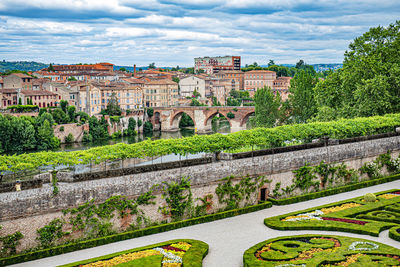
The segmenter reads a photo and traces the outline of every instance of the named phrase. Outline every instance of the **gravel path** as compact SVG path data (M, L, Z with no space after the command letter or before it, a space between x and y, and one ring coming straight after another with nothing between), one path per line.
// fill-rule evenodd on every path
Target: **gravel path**
M104 255L120 251L157 243L174 239L187 238L201 240L209 244L209 252L203 262L203 266L208 267L220 267L243 266L242 260L242 256L245 250L254 245L267 239L276 237L303 234L330 234L356 237L381 242L394 247L400 248L400 242L394 241L388 237L388 231L381 232L380 236L378 237L341 232L313 231L281 231L270 229L263 224L264 217L265 218L300 210L364 195L369 192L377 192L392 189L400 189L400 180L388 183L374 186L367 188L299 203L283 206L274 206L271 208L251 213L216 221L183 228L162 233L137 238L92 248L19 264L13 266L25 266L34 267L55 266Z

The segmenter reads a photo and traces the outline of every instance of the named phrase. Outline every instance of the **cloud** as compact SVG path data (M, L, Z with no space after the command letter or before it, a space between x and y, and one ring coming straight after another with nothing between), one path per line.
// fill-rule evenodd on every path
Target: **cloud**
M268 59L273 59L278 63L295 63L301 58L310 63L333 63L342 61L344 52L353 39L367 31L371 27L393 23L398 17L399 5L397 1L381 0L330 1L326 0L314 1L306 0L111 0L1 0L0 5L0 56L7 60L36 60L44 62L68 63L108 61L121 65L146 65L156 61L156 65L181 66L193 66L193 57L224 55L230 54L241 55L243 64L257 62L264 65Z

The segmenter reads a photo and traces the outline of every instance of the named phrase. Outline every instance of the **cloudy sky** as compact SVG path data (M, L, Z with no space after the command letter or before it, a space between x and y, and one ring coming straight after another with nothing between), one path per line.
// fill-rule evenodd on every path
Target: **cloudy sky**
M372 27L380 25L386 26L400 18L400 0L222 0L28 0L0 0L0 60L32 60L47 63L91 63L105 61L120 65L147 65L153 61L158 66L192 66L194 56L238 55L242 56L242 64L249 64L255 61L261 64L266 64L270 58L281 64L294 63L301 59L308 63L342 63L343 54L352 40Z

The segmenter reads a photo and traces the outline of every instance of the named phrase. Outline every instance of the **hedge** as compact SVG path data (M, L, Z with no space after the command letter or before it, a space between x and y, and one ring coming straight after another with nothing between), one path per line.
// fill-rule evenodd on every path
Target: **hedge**
M351 266L362 266L361 264L368 266L385 266L385 260L389 260L396 263L400 254L400 250L396 248L375 241L343 236L307 234L309 235L284 236L267 240L259 243L246 250L243 256L243 262L245 267L277 266L325 266L326 264L332 266L338 263L342 263L349 259L350 255L356 255L363 254L360 262L356 256ZM292 260L298 258L301 252L308 251L309 253L313 249L320 249L317 252L300 259ZM314 238L318 238L315 243L309 241ZM360 246L363 248L369 248L372 250L360 250ZM257 254L264 248L265 250L261 254ZM271 244L269 248L264 246Z
M272 202L273 205L286 205L300 202L314 199L318 198L332 195L342 193L359 189L371 186L385 183L393 181L400 179L400 174L395 174L397 175L388 176L381 178L365 181L360 182L348 185L338 187L325 190L306 194L298 196L291 197L283 199L277 199L269 198L268 201Z
M209 245L201 241L190 239L175 239L177 240L172 240L146 246L118 252L98 257L80 261L60 266L58 267L74 267L109 259L125 254L154 248L172 244L180 242L185 242L190 244L193 246L183 255L183 263L184 267L189 266L193 267L202 266L203 258L207 255Z
M0 155L0 171L17 171L31 169L36 169L39 167L49 165L59 165L72 166L78 164L88 164L92 162L97 164L104 161L131 158L141 158L173 154L188 155L186 154L209 153L239 149L245 147L249 147L258 146L267 148L285 146L285 142L290 142L294 140L308 142L314 139L328 136L336 139L370 135L389 132L393 132L395 128L400 126L400 113L365 118L347 119L342 119L337 121L287 125L271 128L257 128L249 130L245 130L225 135L220 134L204 135L198 135L176 139L147 140L139 143L131 144L120 143L112 145L97 147L79 151L60 152L46 151L34 153L14 155Z
M273 217L267 218L264 220L264 224L272 229L283 230L312 230L335 231L339 231L378 236L380 232L398 225L398 224L388 221L379 221L368 219L356 219L357 216L361 214L365 214L369 212L382 209L391 204L400 203L400 196L392 199L383 199L378 197L379 202L371 203L362 202L363 197L358 197L307 209ZM341 210L324 215L322 217L345 220L352 220L366 222L366 225L361 225L342 221L326 220L313 220L291 221L283 221L281 220L287 217L307 213L324 208L328 208L341 205L347 203L356 203L363 204L362 206ZM376 193L378 195L398 191L398 189L394 189Z
M242 208L207 215L195 218L174 222L126 232L116 234L94 239L74 242L59 246L30 252L24 254L20 254L5 258L0 259L0 266L4 266L38 259L70 252L83 249L99 246L111 243L134 238L168 231L188 226L204 223L235 216L260 210L271 207L272 203L267 201L260 204L250 206Z
M393 239L397 241L400 241L400 227L392 227L389 231L389 236L392 240Z

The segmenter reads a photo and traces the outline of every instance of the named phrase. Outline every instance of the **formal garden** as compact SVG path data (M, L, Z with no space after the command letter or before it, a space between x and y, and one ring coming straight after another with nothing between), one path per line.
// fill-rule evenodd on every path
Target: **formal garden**
M246 250L243 257L244 262L244 266L273 266L277 267L296 266L300 267L323 266L347 266L351 267L362 266L399 266L400 262L400 250L384 244L363 239L342 236L320 235L299 235L295 236L285 236L264 241Z
M172 240L147 246L119 252L99 257L64 265L61 267L73 267L77 266L88 267L113 266L117 265L120 266L137 266L160 267L158 266L167 267L192 266L201 266L203 258L208 254L208 245L205 243L197 240L185 239L179 240Z
M396 240L400 240L400 235L398 231L398 227L400 223L400 190L397 189L381 192L375 194L369 193L362 197L358 197L309 209L264 219L265 225L271 228L281 230L313 230L340 231L378 236L381 231L393 228L390 232L390 237Z

